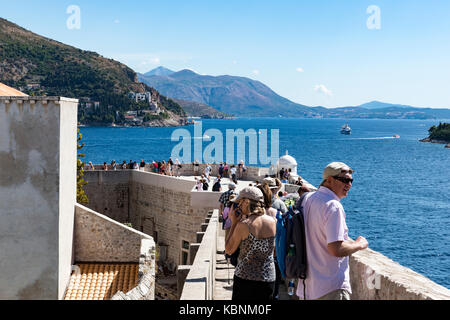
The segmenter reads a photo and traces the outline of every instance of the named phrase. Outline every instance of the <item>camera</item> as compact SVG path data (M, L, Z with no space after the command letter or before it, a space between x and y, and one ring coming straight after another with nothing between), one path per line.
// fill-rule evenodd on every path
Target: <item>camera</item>
M237 203L233 203L233 206L232 206L235 211L236 216L240 216L241 212L239 210L239 204Z

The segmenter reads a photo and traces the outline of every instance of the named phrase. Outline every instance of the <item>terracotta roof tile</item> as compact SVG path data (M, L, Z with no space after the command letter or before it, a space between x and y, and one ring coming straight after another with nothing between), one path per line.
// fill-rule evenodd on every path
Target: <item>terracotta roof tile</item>
M0 83L0 96L27 96L27 95L15 89L5 85L2 83Z
M80 264L76 265L80 268L80 273L74 272L72 273L65 297L65 300L109 300L119 291L126 293L137 286L139 264L92 264Z

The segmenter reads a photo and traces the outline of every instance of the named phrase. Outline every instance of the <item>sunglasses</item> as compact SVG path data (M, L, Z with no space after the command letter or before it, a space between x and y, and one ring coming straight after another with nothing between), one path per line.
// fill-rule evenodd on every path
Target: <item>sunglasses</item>
M340 177L338 176L333 176L333 178L345 184L353 183L354 180L351 178Z

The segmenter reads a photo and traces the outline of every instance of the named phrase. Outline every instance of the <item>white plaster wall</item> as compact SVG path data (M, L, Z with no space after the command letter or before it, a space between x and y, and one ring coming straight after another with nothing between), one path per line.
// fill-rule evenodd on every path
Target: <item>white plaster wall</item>
M70 202L74 195L61 195L71 190L74 181L73 176L72 162L69 158L74 154L72 138L77 136L72 134L76 119L76 100L66 100L72 110L68 110L68 114L62 115L59 103L60 98L52 97L24 97L20 98L0 97L0 284L0 299L18 300L23 299L58 299L61 295L63 277L59 277L60 263L70 266L71 262L68 258L60 258L60 250L67 257L71 255L70 249L66 253L66 248L71 248L70 218L73 220L74 201ZM67 229L59 234L60 220L60 210L64 210L62 226ZM60 132L61 124L70 126ZM64 246L60 245L60 236L64 238ZM61 154L61 146L64 152L71 152L64 155ZM60 205L61 200L69 202ZM68 168L61 171L61 166Z
M60 179L59 184L59 261L58 298L63 299L65 290L70 278L72 262L72 246L74 226L74 207L76 203L76 185L77 141L77 100L61 98L59 107L60 117L60 137L59 141L60 145L59 174Z
M34 105L25 99L19 101L11 99L10 103L6 103L5 99L0 99L0 126L1 130L0 143L0 288L0 299L58 299L57 281L58 275L58 208L59 179L58 175L59 165L59 113L55 104L44 106L40 103Z

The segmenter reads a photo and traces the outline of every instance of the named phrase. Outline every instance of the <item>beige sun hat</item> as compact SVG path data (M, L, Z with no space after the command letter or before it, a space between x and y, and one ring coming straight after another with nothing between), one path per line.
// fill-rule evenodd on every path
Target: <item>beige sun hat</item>
M271 188L278 188L277 183L276 185L275 179L268 177L264 179L263 180L261 184L262 185L268 185L270 189Z
M328 164L326 168L324 169L323 174L323 181L324 181L329 177L337 176L343 172L349 172L351 175L354 171L351 167L346 164L342 162L333 162L329 164Z
M263 202L264 201L264 197L262 192L259 188L255 187L246 187L240 191L237 197L230 201L235 202L237 202L242 199L249 199L255 201L259 201Z

